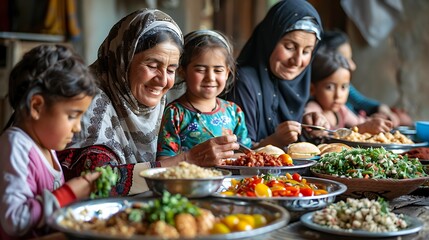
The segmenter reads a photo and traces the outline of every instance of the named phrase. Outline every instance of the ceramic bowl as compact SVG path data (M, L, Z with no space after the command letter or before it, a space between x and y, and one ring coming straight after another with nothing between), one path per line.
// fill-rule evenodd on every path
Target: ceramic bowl
M429 121L416 121L415 123L416 133L417 137L422 141L429 141Z
M203 178L182 178L178 179L162 178L155 176L158 174L166 170L166 168L155 168L151 169L148 169L141 172L140 176L144 178L150 190L157 195L162 195L163 191L167 191L173 194L180 194L186 197L191 198L197 198L204 197L208 196L217 191L225 177L231 176L231 172L227 170L217 170L222 172L222 176L211 177Z

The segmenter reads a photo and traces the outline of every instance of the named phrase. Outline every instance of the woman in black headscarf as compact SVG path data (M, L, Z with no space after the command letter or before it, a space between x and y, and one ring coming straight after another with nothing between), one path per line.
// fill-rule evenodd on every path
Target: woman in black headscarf
M301 133L301 122L329 127L327 121L321 114L311 113L303 116L305 105L309 97L311 71L310 64L323 30L320 18L316 10L307 2L303 0L285 0L279 2L271 8L264 19L256 28L237 59L238 67L236 86L226 98L241 106L245 114L249 136L256 146L264 146L270 144L282 147L296 141Z

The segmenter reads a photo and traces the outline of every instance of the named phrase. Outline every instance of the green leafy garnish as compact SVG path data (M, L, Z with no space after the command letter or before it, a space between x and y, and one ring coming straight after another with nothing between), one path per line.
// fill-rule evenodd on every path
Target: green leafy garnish
M92 199L97 198L105 198L110 196L110 192L113 186L115 186L119 177L118 173L117 172L117 168L114 169L109 165L102 167L96 167L95 170L96 171L101 173L100 177L95 181L96 189L95 191L90 194L90 198ZM82 175L89 173L87 172L83 172Z
M142 208L148 217L147 219L150 223L155 222L160 220L165 222L175 227L175 223L174 219L177 214L184 213L188 213L194 216L198 216L200 213L198 207L191 203L188 199L184 197L179 194L172 195L168 192L164 190L163 195L160 199L156 199L152 202L146 206Z
M336 176L352 178L364 178L383 179L385 178L400 179L414 178L427 176L420 161L417 159L410 159L406 156L401 156L385 149L381 147L379 148L370 148L366 149L360 148L356 148L348 150L344 150L338 153L336 152L329 153L323 156L316 164L311 167L311 170L317 173L327 174Z

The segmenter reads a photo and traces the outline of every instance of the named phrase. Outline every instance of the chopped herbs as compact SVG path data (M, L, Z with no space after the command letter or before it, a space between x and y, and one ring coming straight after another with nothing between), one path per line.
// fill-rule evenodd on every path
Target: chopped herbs
M311 168L312 171L318 173L342 177L355 178L364 178L383 179L385 178L400 179L414 178L427 176L421 163L417 158L410 158L396 154L381 147L382 148L370 148L366 149L360 148L355 148L338 152L334 152L326 154L314 165Z

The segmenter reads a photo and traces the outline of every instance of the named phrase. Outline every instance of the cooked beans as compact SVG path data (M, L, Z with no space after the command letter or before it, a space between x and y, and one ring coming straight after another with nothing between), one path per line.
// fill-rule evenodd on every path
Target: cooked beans
M253 153L248 153L239 157L237 160L226 163L227 165L242 166L254 167L267 166L282 166L282 162L281 162L280 158L261 152L258 153L254 152L256 153L251 152Z

